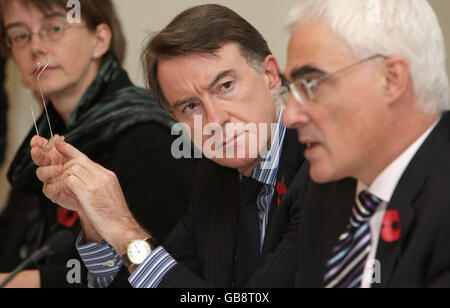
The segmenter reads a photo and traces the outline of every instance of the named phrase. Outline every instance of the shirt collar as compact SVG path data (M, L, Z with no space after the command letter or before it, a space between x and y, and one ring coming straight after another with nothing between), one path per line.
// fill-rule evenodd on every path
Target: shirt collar
M269 150L267 154L263 160L258 164L251 177L261 183L275 186L276 185L279 163L285 137L286 131L286 127L282 123L282 118L285 110L281 108L274 136Z
M404 172L415 155L437 124L439 123L440 119L439 119L422 135L406 150L391 163L374 181L367 191L387 203L389 203L399 181ZM367 189L366 185L359 181L358 180L357 191L357 197L361 191Z

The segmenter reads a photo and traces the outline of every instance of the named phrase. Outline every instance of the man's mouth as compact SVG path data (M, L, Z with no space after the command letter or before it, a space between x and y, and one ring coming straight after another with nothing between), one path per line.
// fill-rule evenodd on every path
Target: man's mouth
M223 143L223 146L226 147L229 145L234 143L239 137L245 133L245 131L242 132L237 134L236 134Z
M317 142L307 142L306 145L307 149L311 149L321 144Z
M306 138L301 138L303 137L299 138L300 143L304 144L308 150L309 149L314 148L316 146L320 145L320 142L317 141L312 139Z

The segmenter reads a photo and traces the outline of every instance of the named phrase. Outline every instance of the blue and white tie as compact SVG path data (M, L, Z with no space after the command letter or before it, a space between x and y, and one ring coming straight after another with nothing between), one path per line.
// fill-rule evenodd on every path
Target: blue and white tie
M357 288L361 286L362 277L371 248L370 219L374 214L382 201L376 197L365 191L359 194L355 207L353 207L349 225L346 232L340 236L338 245L333 249L331 259L328 261L324 281L325 288Z

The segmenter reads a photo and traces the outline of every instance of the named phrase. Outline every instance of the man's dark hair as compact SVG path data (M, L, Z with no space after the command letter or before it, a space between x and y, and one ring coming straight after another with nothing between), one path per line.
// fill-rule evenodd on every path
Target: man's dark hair
M254 27L231 9L218 5L210 4L197 6L184 11L180 14L164 29L151 38L144 50L142 58L147 85L163 109L170 110L170 105L164 96L160 87L157 76L158 70L158 60L167 59L190 54L207 54L212 55L227 43L235 43L244 57L255 70L259 70L264 60L271 52L266 41Z

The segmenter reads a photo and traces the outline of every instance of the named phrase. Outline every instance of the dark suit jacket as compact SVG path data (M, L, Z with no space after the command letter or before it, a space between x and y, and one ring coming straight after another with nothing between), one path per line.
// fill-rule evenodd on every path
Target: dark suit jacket
M233 286L234 266L238 236L240 188L239 175L236 170L222 167L208 160L202 160L199 165L197 171L197 181L194 189L193 200L188 213L180 222L163 245L178 263L162 280L159 287L163 288L208 287L228 288ZM296 131L288 130L285 139L278 175L278 182L282 182L289 186L289 191L283 198L279 207L277 191L273 196L272 211L267 228L263 251L261 257L255 260L255 270L248 285L252 287L275 287L294 286L296 265L295 258L299 212L299 207L294 205L295 196L305 186L303 182L307 177L306 168L301 168L304 159L303 152L304 148L298 141ZM123 268L112 287L124 287L127 283L128 274Z
M388 205L388 210L397 210L401 216L402 234L399 242L387 243L380 237L376 258L381 264L381 283L372 285L376 287L450 287L450 113L447 112L414 157L402 176ZM323 185L311 183L305 197L299 233L299 265L296 283L297 287L323 287L323 278L325 274L325 266L331 255L332 248L337 244L338 238L346 229L356 192L356 180L347 179L342 181Z

